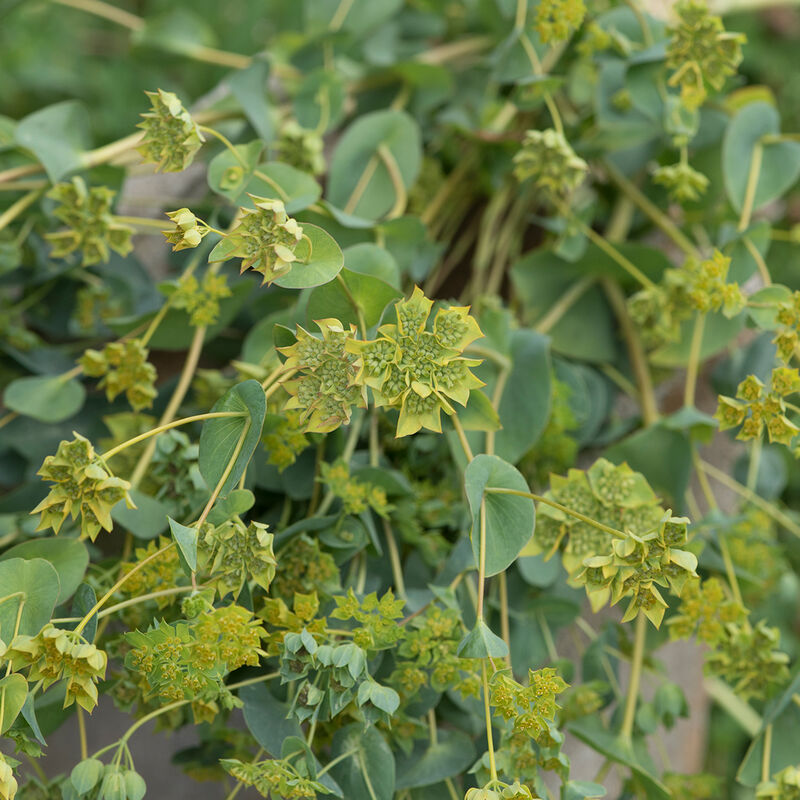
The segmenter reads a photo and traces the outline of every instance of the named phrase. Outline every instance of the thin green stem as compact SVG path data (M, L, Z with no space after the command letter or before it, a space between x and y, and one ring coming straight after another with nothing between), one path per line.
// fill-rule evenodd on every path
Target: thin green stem
M201 414L195 415L166 423L115 446L100 456L105 459L109 459L123 450L140 442L150 438L170 429L194 422L217 418L242 417L247 416L247 412L209 412Z
M41 197L43 190L39 189L29 192L14 203L0 215L0 231L8 225Z
M635 623L634 646L628 687L621 730L621 736L629 743L631 743L636 709L639 693L647 628L647 619L644 613L640 610Z
M763 153L763 147L761 142L757 142L753 148L743 204L737 228L739 232L746 230L750 224L755 201L755 196L761 168Z
M696 389L701 359L701 350L703 339L705 320L705 314L698 312L695 319L690 347L689 359L687 367L684 392L684 406L692 408L695 404Z
M460 443L468 462L472 461L474 457L463 427L457 415L458 414L453 414L450 419L456 431Z
M610 527L579 512L569 508L555 501L535 493L501 487L487 487L484 492L492 494L506 494L530 498L531 499L553 508L582 521L616 538L624 539L629 538L621 531Z

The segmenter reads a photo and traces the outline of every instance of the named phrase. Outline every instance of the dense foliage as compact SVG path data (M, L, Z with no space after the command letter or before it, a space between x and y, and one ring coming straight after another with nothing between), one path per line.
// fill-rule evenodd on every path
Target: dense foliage
M195 726L199 745L178 755L179 766L233 798L244 786L268 798L375 800L579 798L800 797L798 620L800 400L800 275L792 203L800 169L800 135L785 131L779 108L795 113L790 82L771 51L797 58L744 15L748 37L695 0L682 0L661 20L633 0L346 0L106 3L98 0L0 3L0 268L0 484L8 490L0 500L0 800L142 800L147 788L130 742L152 720L161 730ZM669 762L662 739L681 717L706 724L664 664L664 645L689 638L703 645L706 693L714 700L703 772L688 774ZM112 702L132 719L122 737L90 753L85 730L99 704ZM75 729L74 769L46 776L36 763L61 725Z

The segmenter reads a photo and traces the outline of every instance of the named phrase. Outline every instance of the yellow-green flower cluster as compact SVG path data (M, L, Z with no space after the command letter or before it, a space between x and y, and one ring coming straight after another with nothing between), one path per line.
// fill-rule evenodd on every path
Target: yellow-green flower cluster
M366 408L366 390L357 380L359 372L356 356L349 347L354 341L356 327L352 325L346 329L337 319L324 319L315 321L322 334L322 339L313 336L298 325L296 344L278 349L287 356L286 369L299 370L299 375L283 385L291 396L285 408L299 410L307 432L329 433L349 421L353 407Z
M689 258L681 268L666 270L660 284L642 289L631 297L628 302L630 316L641 330L644 341L650 348L677 340L680 336L680 324L694 313L722 312L729 319L742 312L747 301L737 283L726 281L731 260L716 250L710 259L700 260Z
M132 649L125 655L125 665L139 680L140 686L147 698L157 698L162 702L170 702L183 699L213 701L219 697L228 705L231 701L226 692L223 681L226 674L245 665L258 666L260 655L265 655L259 644L267 634L249 610L234 604L212 609L206 603L206 608L189 620L168 624L162 620L144 632L136 631L126 634L126 640Z
M582 182L588 171L588 165L584 160L577 156L563 134L553 129L541 130L530 130L526 132L521 148L514 158L516 177L521 181L531 179L536 188L547 202L559 203L567 199Z
M588 558L584 561L585 569L578 578L585 586L594 609L600 608L610 598L612 606L624 597L632 598L622 619L623 623L632 620L642 611L657 628L661 624L667 605L657 587L668 587L679 597L688 579L696 576L697 560L695 554L680 548L687 543L687 518L667 517L655 529L640 535L627 532L625 538L612 540L609 553Z
M163 589L180 585L184 576L177 549L173 547L165 550L141 567L137 566L170 543L164 536L156 540L150 540L145 547L137 547L134 552L135 560L121 563L122 576L127 576L135 567L136 571L128 577L120 588L121 592L131 597L136 597ZM158 606L162 608L172 603L175 598L170 596L154 599Z
M318 539L302 534L293 538L281 551L281 556L272 586L272 595L290 601L298 594L318 593L326 596L332 594L339 586L339 571L331 554L321 549Z
M319 610L319 599L316 592L304 594L298 592L294 594L291 612L283 599L274 597L265 598L263 608L259 615L270 627L270 633L266 640L265 648L270 656L277 656L283 654L285 632L299 633L305 631L321 639L325 637L325 630L327 621L325 617L316 617Z
M796 766L788 766L773 776L771 780L761 782L756 789L756 800L800 800L800 763Z
M78 250L82 252L82 266L108 261L111 249L124 257L132 250L131 237L134 229L117 221L111 211L111 205L115 193L104 186L88 187L81 177L76 176L68 183L57 183L46 195L59 203L53 214L67 226L67 230L47 234L46 237L52 246L52 256L62 258Z
M104 388L108 400L113 401L122 391L135 412L152 406L153 399L158 395L154 385L157 374L154 366L148 362L148 351L138 339L130 339L122 341L108 343L102 351L87 349L79 362L87 376L94 377L102 377L98 388Z
M77 632L58 629L49 623L35 636L18 635L14 638L4 656L15 671L28 668L28 680L34 683L41 680L44 689L62 679L66 681L65 709L74 702L91 713L98 701L97 682L105 677L107 662L106 653L87 641Z
M273 534L269 533L266 525L253 521L246 526L238 516L219 525L205 525L200 535L199 550L205 561L205 569L212 575L212 583L222 597L231 592L237 598L246 582L250 578L267 592L275 575L277 563L273 549Z
M772 371L769 391L756 376L750 375L738 385L736 399L720 395L718 399L718 407L714 417L720 422L720 431L741 426L736 439L747 440L761 438L765 425L770 442L776 442L789 446L800 429L786 415L787 410L785 397L800 390L800 374L796 368L780 367Z
M580 27L586 13L586 7L583 0L540 0L537 7L535 27L542 42L547 43L567 40L573 31Z
M219 316L220 308L219 301L232 295L225 276L217 274L210 269L205 272L201 283L194 275L184 275L179 279L177 288L172 296L172 307L185 310L190 316L190 324L195 327L207 326L215 323Z
M240 273L249 268L263 275L262 285L269 283L288 273L298 258L296 250L303 237L303 230L296 220L288 216L282 201L249 195L254 203L255 209L241 208L239 223L222 243L223 249L218 245L220 261L237 257L242 259Z
M779 642L778 629L767 627L763 619L753 628L748 621L746 611L739 604L727 597L722 583L718 579L712 578L702 582L692 580L686 587L681 600L680 614L669 621L671 638L687 638L694 634L712 648L706 657L706 671L729 682L736 693L744 698L751 696L762 697L772 686L782 684L788 677L787 665L789 657L776 649Z
M144 120L137 126L144 131L144 136L138 150L146 162L156 164L156 171L178 172L187 168L205 140L197 125L176 94L158 89L156 92L146 92L151 102L151 110L141 115Z
M368 594L360 602L351 588L347 594L334 596L336 607L330 614L331 618L342 620L353 619L362 626L353 630L353 642L364 649L380 650L390 647L405 636L403 628L395 620L402 618L404 603L403 599L396 599L390 589L379 600L375 592Z
M75 432L75 440L61 442L55 455L46 457L37 474L53 484L47 496L31 513L41 513L41 518L37 530L52 528L56 534L68 516L75 520L80 514L81 535L94 540L101 529L112 531L111 509L123 499L130 509L135 507L128 493L130 484L112 474L103 460L96 455L90 441Z
M663 519L664 512L644 477L625 464L615 466L605 459L599 459L587 472L570 468L566 477L551 475L550 489L545 497L610 528L642 535L656 527ZM538 509L533 544L548 559L561 547L564 568L574 578L582 571L586 558L610 552L612 535L588 523L541 503Z
M318 794L329 794L328 789L317 781L312 779L305 770L302 774L288 759L271 759L258 762L244 763L237 759L226 758L219 760L225 770L242 784L253 787L264 797L278 797L287 800L315 800Z
M386 517L392 507L387 500L385 490L366 482L351 478L347 463L340 461L334 464L322 464L322 481L327 484L334 496L342 500L344 513L348 514L357 515L371 508L381 516Z
M262 442L267 455L267 463L275 465L281 471L295 463L298 455L304 451L309 444L308 438L305 434L306 427L303 421L302 412L296 409L286 409L281 416L271 414L265 422L262 438Z
M418 286L410 298L396 303L397 324L385 324L378 329L378 338L371 341L348 341L346 349L358 355L358 374L356 382L372 388L376 407L398 408L400 412L396 433L397 438L412 434L423 428L441 433L441 411L450 414L456 413L450 401L466 406L470 390L484 385L469 369L481 362L462 357L463 351L471 343L483 335L476 321L469 313L469 307L449 307L438 309L429 331L428 327L433 301L427 298Z
M697 201L705 192L709 183L708 178L702 173L696 170L686 161L682 159L677 163L660 167L654 172L653 177L654 182L664 186L667 190L671 199L679 204Z
M195 216L191 210L185 207L171 212L166 212L166 216L174 223L174 228L162 231L168 244L173 245L173 252L197 247L210 230L207 224Z
M0 800L14 800L18 787L18 783L13 773L12 767L6 760L4 756L0 753Z
M671 37L667 50L667 67L673 71L668 82L670 86L680 86L682 103L690 110L697 110L707 98L707 86L717 90L722 89L726 79L735 74L742 57L741 46L746 40L743 34L726 32L720 17L709 12L705 4L689 0L676 5L678 20L670 30Z
M522 734L534 740L542 747L548 747L552 744L555 715L559 707L556 699L568 686L553 667L529 671L529 686L524 686L518 683L508 671L499 671L494 674L490 683L490 702L497 714L507 721L513 721L513 734Z
M774 341L778 357L784 362L788 364L796 354L800 339L800 291L794 291L791 301L780 303L776 314L776 322L782 327L778 330Z
M323 153L324 143L322 138L316 131L303 128L295 120L288 120L281 128L277 145L277 151L282 161L298 169L313 175L319 175L325 172L326 164Z
M464 697L480 697L480 686L478 662L472 659L465 659L456 655L459 644L463 637L461 618L456 610L432 604L421 614L409 621L404 639L398 647L395 668L388 681L407 699L411 698L422 688L428 686L440 693L454 688Z
M112 297L110 289L104 285L87 285L78 290L76 294L73 318L80 330L85 332L93 330L99 322L103 322L120 314L123 309L119 300Z
M533 795L527 786L516 781L512 784L508 785L498 785L496 789L480 788L474 788L468 789L465 796L465 800L538 800L537 796Z

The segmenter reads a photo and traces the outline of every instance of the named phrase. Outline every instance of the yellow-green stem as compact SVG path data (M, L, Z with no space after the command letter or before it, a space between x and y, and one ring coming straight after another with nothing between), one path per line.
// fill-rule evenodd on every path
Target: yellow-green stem
M695 404L696 389L701 359L701 350L703 338L705 321L705 314L698 312L695 318L690 346L690 350L685 382L684 397L684 405L692 408Z
M631 742L636 709L639 693L647 628L647 619L644 613L640 611L635 622L634 647L631 664L631 669L621 729L621 736L629 743Z

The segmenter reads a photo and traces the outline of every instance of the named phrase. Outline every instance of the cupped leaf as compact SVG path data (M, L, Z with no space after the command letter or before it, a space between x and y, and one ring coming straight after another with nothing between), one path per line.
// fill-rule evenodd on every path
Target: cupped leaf
M528 484L518 470L497 456L483 454L474 458L465 470L465 489L472 516L471 541L476 564L480 562L481 516L481 502L486 502L486 577L494 575L504 570L514 561L533 533L535 517L534 502L529 498L511 494L491 493L486 489L505 489L524 492L529 492Z
M340 140L333 155L329 175L328 200L346 212L373 220L381 218L391 210L416 179L421 165L421 139L419 127L412 117L402 111L386 110L365 114L349 127ZM398 180L403 186L395 185Z
M307 242L305 238L297 245L296 252L298 260L294 262L290 271L274 281L275 285L288 289L301 289L317 287L332 281L343 268L344 260L343 254L335 239L322 228L308 223L302 223L303 235L309 238Z
M492 632L483 620L478 620L474 628L460 642L457 649L457 656L464 658L475 658L479 659L492 658L503 658L508 655L508 646L504 640Z
M24 677L17 673L12 673L0 679L0 708L2 712L0 716L0 735L4 734L13 723L23 707L28 694L28 684Z
M33 559L42 559L50 563L59 575L60 591L57 601L57 606L66 601L77 590L83 578L90 559L85 543L76 539L50 537L42 539L33 539L14 546L0 555L0 563L12 558Z
M753 202L753 211L778 198L794 184L800 176L800 142L792 141L765 142L765 138L780 134L780 116L775 107L765 102L760 101L748 104L737 113L728 126L723 142L722 161L724 180L728 198L738 213L744 205L753 158L757 147L761 148L761 159Z
M22 605L17 632L23 635L36 635L50 619L61 592L58 573L50 562L40 558L29 559L12 558L0 562L0 599L9 598L0 604L0 638L7 642L12 639L15 632L20 603Z
M43 422L54 423L63 421L75 415L83 406L86 394L83 384L78 380L73 378L65 380L62 376L32 376L15 379L4 390L3 401L8 409Z
M209 419L204 423L199 442L199 469L211 491L218 485L227 469L227 475L222 485L219 496L224 498L238 483L259 441L266 412L265 394L259 382L251 379L235 385L214 405L211 412L239 412L241 416ZM228 470L228 465L232 460L233 466Z
M197 568L197 549L199 532L197 528L193 528L180 524L170 517L168 517L168 523L183 560L190 571L194 572Z

